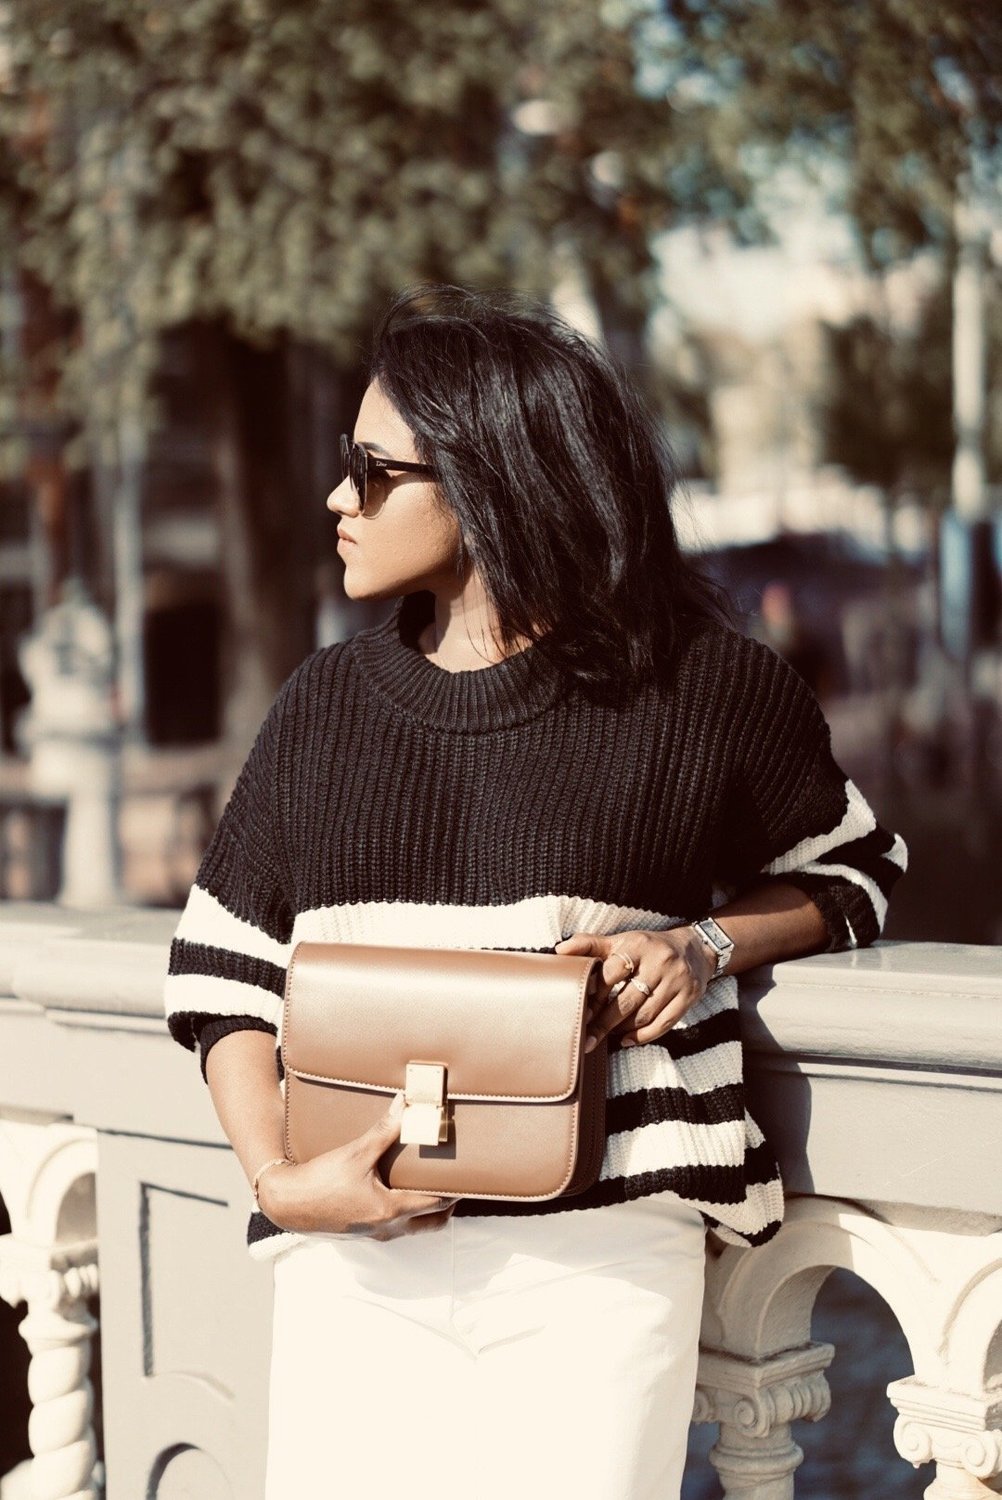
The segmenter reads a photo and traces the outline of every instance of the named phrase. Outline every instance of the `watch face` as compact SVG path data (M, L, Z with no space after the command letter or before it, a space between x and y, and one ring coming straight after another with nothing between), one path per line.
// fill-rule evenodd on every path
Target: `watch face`
M733 943L726 935L717 923L711 918L706 918L699 924L706 935L722 953L728 952L734 947Z

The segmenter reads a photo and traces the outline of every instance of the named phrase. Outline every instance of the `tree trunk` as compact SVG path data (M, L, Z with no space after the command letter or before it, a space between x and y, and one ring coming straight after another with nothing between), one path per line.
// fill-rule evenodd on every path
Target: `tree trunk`
M226 619L223 653L223 735L241 744L249 744L283 680L316 645L316 612L320 578L336 556L336 528L323 504L337 481L337 433L354 423L359 381L341 377L320 352L284 341L264 350L240 341L219 323L198 328L201 378L211 408Z

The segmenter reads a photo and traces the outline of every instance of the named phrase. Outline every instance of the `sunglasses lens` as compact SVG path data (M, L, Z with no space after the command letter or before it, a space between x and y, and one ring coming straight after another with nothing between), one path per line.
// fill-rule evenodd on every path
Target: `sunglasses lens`
M359 499L360 510L364 511L366 496L367 470L367 463L365 452L358 444L352 447L350 466L351 481Z
M340 451L342 479L349 479L359 500L360 510L364 512L366 492L366 477L367 463L365 451L359 444L354 444L345 434L340 437Z

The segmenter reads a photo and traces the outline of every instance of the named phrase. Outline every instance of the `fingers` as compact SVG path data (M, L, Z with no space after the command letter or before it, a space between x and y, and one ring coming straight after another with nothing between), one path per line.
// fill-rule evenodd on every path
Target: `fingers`
M367 1130L357 1138L356 1147L361 1156L375 1162L399 1136L404 1104L403 1090L398 1090L391 1101L387 1111Z
M598 1005L593 1005L593 1010L610 1003L632 975L639 973L640 966L644 961L650 935L642 930L634 930L616 934L612 937L600 939L604 947L595 950L604 957L599 972Z
M670 1029L704 993L706 987L682 959L676 957L659 966L638 965L634 975L614 983L606 1004L599 1009L589 1022L586 1051L590 1052L604 1038L618 1031L623 1047L656 1039ZM650 996L631 981L632 977L639 979L651 989Z
M440 1229L448 1222L454 1207L454 1202L450 1207L436 1213L430 1213L392 1220L378 1227L372 1228L367 1237L381 1241L390 1241L407 1235Z
M456 1199L450 1206L440 1211L411 1216L406 1222L405 1232L409 1234L419 1233L442 1228L449 1220L455 1208Z
M585 1051L590 1052L607 1036L629 1019L647 1002L642 991L624 980L614 985L607 1002L593 1016L589 1024Z
M623 1025L619 1034L621 1047L626 1048L655 1040L664 1035L681 1019L694 1001L685 1001L678 993L674 995L668 986L661 997L657 991L645 1005ZM649 1008L656 999L662 1008L651 1013Z
M580 955L598 955L603 956L608 950L609 939L601 935L578 932L560 941L554 945L554 951L561 954Z
M451 1213L460 1199L446 1195L428 1195L431 1207L419 1207L407 1212L409 1217L426 1217L441 1212ZM415 1195L422 1198L427 1195Z
M697 979L690 977L680 984L676 979L669 979L662 982L622 1025L619 1032L621 1047L628 1047L653 1041L663 1036L680 1021L705 992L705 988Z
M401 1188L389 1188L377 1180L377 1192L381 1187L380 1197L384 1199L388 1211L395 1217L422 1216L454 1207L460 1198L444 1194L428 1194Z

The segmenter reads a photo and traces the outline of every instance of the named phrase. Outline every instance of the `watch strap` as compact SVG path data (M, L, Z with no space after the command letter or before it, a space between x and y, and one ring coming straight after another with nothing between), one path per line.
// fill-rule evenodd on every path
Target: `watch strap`
M714 978L720 975L726 968L734 948L734 943L723 931L713 918L707 917L693 922L692 926L706 946L713 952L716 958L716 967L714 973Z

